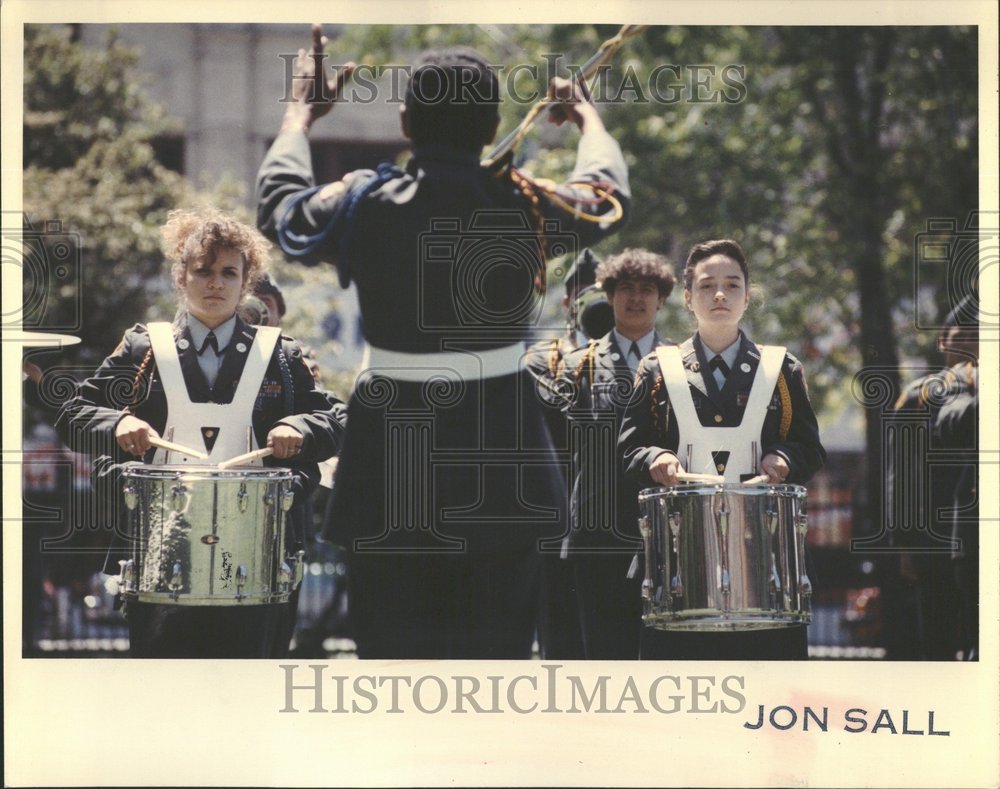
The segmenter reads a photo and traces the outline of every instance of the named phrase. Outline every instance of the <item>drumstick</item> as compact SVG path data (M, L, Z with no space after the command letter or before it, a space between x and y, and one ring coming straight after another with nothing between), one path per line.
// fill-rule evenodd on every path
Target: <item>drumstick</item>
M222 469L229 468L240 464L269 456L273 454L273 448L269 447L252 451L219 463L217 468Z
M208 456L206 453L165 440L161 438L151 437L149 440L151 445L163 449L188 455L200 460L207 460Z
M683 471L679 471L676 476L679 481L703 482L718 483L723 483L726 479L722 476L687 472Z
M768 475L764 474L749 479L744 481L743 484L752 484L765 483L769 481Z

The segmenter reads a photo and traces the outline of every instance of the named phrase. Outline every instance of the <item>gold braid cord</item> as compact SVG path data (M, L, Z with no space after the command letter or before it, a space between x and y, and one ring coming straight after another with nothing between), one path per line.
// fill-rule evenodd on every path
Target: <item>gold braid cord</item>
M548 360L548 369L552 378L558 378L561 374L563 365L562 358L562 354L560 351L560 341L557 339L552 341L549 351Z
M135 393L134 397L127 410L131 410L138 402L139 393L142 391L140 386L142 377L146 369L153 357L153 351L151 347L146 353L137 371L133 381L133 389ZM153 370L150 368L150 381L151 379Z
M597 340L589 340L588 348L581 361L575 370L573 374L575 384L579 385L585 367L589 367L589 381L592 388L593 383Z
M786 441L791 424L792 418L792 404L788 385L785 377L785 373L782 370L778 380L778 388L781 406L781 416L779 428L779 440Z
M612 210L608 216L603 213L591 214L572 204L558 193L557 187L536 183L535 187L543 191L552 203L560 207L576 219L593 223L616 222L622 218L624 212L621 202L613 195L611 190L601 184L585 181L571 182L572 187L587 188L593 191L595 197L594 204L607 203L611 205Z
M511 167L509 173L512 182L529 204L536 235L538 239L540 250L539 268L536 274L536 290L541 295L545 294L547 286L546 270L545 266L547 258L548 246L544 231L544 219L542 215L535 182Z
M597 51L573 76L577 82L583 82L596 74L600 68L607 64L625 41L643 32L647 26L641 25L623 25L616 35L602 43ZM546 95L530 109L513 134L504 139L490 154L483 164L488 167L494 165L499 159L519 145L539 114L555 100Z
M659 425L659 414L657 406L657 401L658 395L664 384L664 379L662 373L658 373L653 386L651 389L651 398L650 407L652 419L653 429L661 438L665 440L666 434L666 425Z

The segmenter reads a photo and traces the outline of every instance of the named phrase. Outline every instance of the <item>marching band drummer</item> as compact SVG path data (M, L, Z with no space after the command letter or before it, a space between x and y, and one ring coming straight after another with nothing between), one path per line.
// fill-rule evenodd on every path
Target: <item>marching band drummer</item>
M756 345L738 327L749 303L749 269L743 249L733 240L715 240L696 244L690 251L683 274L685 304L697 320L697 332L676 349L645 357L639 369L636 387L623 419L618 448L627 476L640 487L677 485L683 471L724 475L727 481L745 481L759 473L774 483L805 484L826 460L815 416L809 401L802 365L790 354ZM662 631L643 627L641 655L644 659L801 659L807 658L806 626L799 625L753 631L699 632ZM755 377L765 376L759 397L753 394ZM759 469L752 453L755 442L759 449Z
M173 323L139 324L126 331L117 348L61 409L57 422L62 439L75 450L95 456L95 484L113 480L120 491L121 464L139 459L159 465L170 461L151 442L165 434L177 444L208 452L208 463L218 463L246 452L250 425L257 446L272 448L273 456L264 462L294 470L292 489L297 499L309 495L319 480L318 462L339 452L347 411L339 399L317 388L294 340L243 322L236 310L266 267L268 242L253 228L211 209L200 211L172 211L161 231L163 246L179 296L179 309ZM132 657L278 657L288 648L276 639L295 613L290 603L229 606L187 606L129 601L126 609Z

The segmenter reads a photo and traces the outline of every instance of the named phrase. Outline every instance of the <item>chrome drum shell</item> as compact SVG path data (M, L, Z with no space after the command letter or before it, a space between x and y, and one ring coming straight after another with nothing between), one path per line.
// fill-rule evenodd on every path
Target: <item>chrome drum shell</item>
M684 483L677 486L645 489L639 494L639 530L643 539L645 572L642 589L645 626L665 630L725 631L776 628L808 623L811 618L811 585L805 567L806 489L800 486L783 484L710 484Z

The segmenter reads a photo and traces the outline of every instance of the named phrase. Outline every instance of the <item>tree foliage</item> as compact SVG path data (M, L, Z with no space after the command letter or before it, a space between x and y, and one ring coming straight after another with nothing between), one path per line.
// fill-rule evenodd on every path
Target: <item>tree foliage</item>
M121 44L112 32L103 50L87 49L74 40L70 26L26 25L25 34L24 182L23 187L24 223L43 246L42 256L52 263L52 244L67 238L73 247L71 276L54 289L52 271L24 280L26 304L32 300L34 288L50 288L46 313L39 328L56 325L81 338L81 344L62 357L83 368L92 367L113 349L125 328L154 314L160 319L172 317L172 292L160 250L159 229L170 209L209 198L194 191L183 177L163 167L156 159L153 144L155 136L171 128L164 111L145 96L137 52ZM48 352L44 360L47 367L54 360ZM25 313L25 324L31 324L34 316Z

